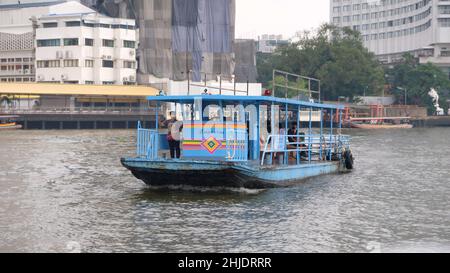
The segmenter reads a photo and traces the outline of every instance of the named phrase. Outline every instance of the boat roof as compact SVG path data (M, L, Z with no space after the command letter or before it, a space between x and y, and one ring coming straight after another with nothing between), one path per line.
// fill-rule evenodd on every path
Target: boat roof
M175 103L191 103L197 99L202 99L200 100L218 104L222 102L239 103L245 105L259 104L268 105L274 104L278 105L301 106L311 108L309 107L320 109L334 109L341 110L345 108L345 105L331 104L326 104L304 101L289 99L267 96L241 96L219 95L185 95L183 96L151 96L146 98L150 101L162 102Z

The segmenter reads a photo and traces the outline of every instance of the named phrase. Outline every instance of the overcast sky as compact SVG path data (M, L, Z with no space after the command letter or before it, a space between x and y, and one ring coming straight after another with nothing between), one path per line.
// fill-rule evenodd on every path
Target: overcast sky
M329 0L236 0L237 5L236 22L236 34L238 38L256 38L262 34L283 34L285 38L289 38L295 34L298 30L309 30L317 27L321 24L329 21ZM0 3L17 3L17 0L0 0ZM22 3L38 1L36 0L21 0Z
M329 21L329 0L236 0L237 4L236 25L236 34L238 38L257 38L258 35L265 34L284 34L285 38L289 38L299 30L308 30L313 28L317 28L321 24Z

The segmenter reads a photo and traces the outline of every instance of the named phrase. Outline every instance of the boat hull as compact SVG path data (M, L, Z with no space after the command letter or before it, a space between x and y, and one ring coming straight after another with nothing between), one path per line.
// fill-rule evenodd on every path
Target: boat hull
M413 125L409 124L397 124L399 125L391 124L362 124L352 123L351 126L351 128L363 129L412 129L413 127Z
M262 189L280 187L286 187L308 178L320 175L339 172L340 168L339 162L331 162L281 167L281 166L265 168L244 164L237 164L218 162L188 161L177 160L171 161L151 161L140 159L121 159L122 165L131 171L134 176L149 185L158 187L175 186L210 187L237 188Z
M22 125L17 124L13 123L11 124L0 124L0 130L10 130L21 129L22 127Z

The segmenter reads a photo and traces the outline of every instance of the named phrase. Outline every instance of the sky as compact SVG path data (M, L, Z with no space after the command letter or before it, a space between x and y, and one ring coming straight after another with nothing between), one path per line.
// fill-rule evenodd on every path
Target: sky
M236 0L237 9L236 14L236 38L250 38L257 39L258 36L264 34L283 34L284 38L291 38L297 31L313 29L329 21L329 0ZM17 3L17 0L0 0L0 3ZM34 2L37 0L21 0L22 3L30 2Z
M315 29L322 24L329 22L329 0L236 0L237 9L236 14L236 38L252 38L256 39L260 34L281 34L286 38L290 38L298 31Z

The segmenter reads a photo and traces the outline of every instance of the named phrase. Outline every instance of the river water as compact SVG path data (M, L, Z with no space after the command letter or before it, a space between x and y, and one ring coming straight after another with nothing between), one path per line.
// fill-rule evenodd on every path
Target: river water
M437 128L370 132L364 131L349 131L353 138L353 149L356 159L356 169L352 174L323 176L306 181L294 187L257 192L221 192L157 191L149 189L120 165L119 158L134 153L134 131L14 131L0 132L0 252L316 252L450 252L450 128Z

